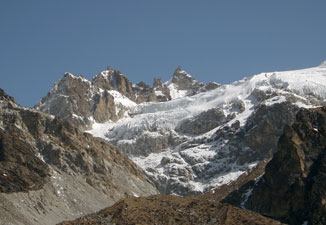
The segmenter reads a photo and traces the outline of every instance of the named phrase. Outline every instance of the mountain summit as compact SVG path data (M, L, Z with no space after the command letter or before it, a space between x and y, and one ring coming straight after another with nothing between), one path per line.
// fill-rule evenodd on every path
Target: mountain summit
M198 81L197 81L190 75L184 71L181 67L182 66L178 66L173 75L172 79L172 83L173 83L177 86L179 90L187 90L193 88Z
M324 68L326 68L326 60L322 62L319 66L319 67Z

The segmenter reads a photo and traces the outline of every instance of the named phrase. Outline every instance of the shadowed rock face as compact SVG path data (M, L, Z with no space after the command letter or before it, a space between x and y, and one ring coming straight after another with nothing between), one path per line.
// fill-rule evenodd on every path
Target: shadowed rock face
M193 118L182 121L178 128L175 130L178 132L186 133L191 134L201 134L205 133L222 124L225 122L226 118L222 110L218 108L213 108L198 115Z
M245 127L245 134L243 138L244 145L254 149L257 155L257 159L261 160L272 157L273 153L277 152L277 143L280 136L282 135L284 126L287 124L291 124L294 122L296 113L299 109L295 106L290 103L286 102L287 103L276 104L270 107L266 106L261 106L257 108L257 109L250 118Z
M133 224L205 224L221 224L228 225L235 224L239 225L244 224L258 225L269 224L279 224L278 222L255 213L246 211L227 204L222 204L215 200L212 196L182 197L162 195L158 195L144 198L135 198L123 199L111 207L102 210L97 213L69 222L64 222L60 225L103 224L109 225L118 224L122 225Z
M249 183L236 192L229 196L225 201L235 203L235 199L243 199L242 203L238 201L237 205L241 205L250 210L255 211L290 224L303 224L305 220L311 224L326 224L326 120L326 108L309 109L304 109L299 112L296 117L296 122L291 126L285 126L283 135L280 138L278 144L278 151L274 154L273 158L266 167L265 174L262 178L253 182Z
M49 181L49 167L37 157L35 155L35 148L24 139L24 133L18 130L13 133L6 132L1 126L4 122L2 117L0 116L1 123L0 128L0 192L10 193L17 192L26 192L32 190L38 190L42 188L45 183ZM16 104L14 99L6 94L1 88L0 91L0 99L2 104L11 109ZM14 116L5 119L11 121L16 121Z
M48 166L37 157L35 155L35 149L28 143L21 138L20 134L10 134L1 129L0 130L0 192L8 193L35 190L41 189L45 183L49 181L50 171Z

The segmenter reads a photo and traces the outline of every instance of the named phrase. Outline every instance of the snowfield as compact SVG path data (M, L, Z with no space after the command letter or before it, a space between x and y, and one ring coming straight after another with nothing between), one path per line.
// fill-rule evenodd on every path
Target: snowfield
M254 166L257 162L246 163L239 165L233 157L227 140L213 139L219 131L238 122L240 127L245 126L248 119L254 112L257 107L263 105L270 107L276 104L288 102L299 107L309 108L323 105L326 97L326 61L318 67L292 71L263 73L229 84L221 86L213 90L188 97L185 90L178 91L172 83L168 83L171 92L172 100L167 102L136 104L121 94L110 92L118 102L129 109L126 117L114 123L110 122L103 124L93 124L93 129L86 131L96 136L101 137L116 144L130 156L133 161L146 171L147 175L170 190L161 190L166 193L180 194L180 191L175 191L174 186L178 186L179 190L184 188L191 191L186 193L198 193L231 182ZM226 118L224 123L204 133L196 134L178 129L183 122L195 118L203 112L215 108L221 109ZM252 151L248 148L242 148L243 154ZM139 154L142 148L146 149L146 154ZM171 145L171 139L175 142Z

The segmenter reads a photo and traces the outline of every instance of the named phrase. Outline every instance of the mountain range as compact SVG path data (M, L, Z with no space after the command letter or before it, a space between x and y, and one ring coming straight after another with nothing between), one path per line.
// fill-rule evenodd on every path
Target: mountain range
M116 203L112 206L88 217L63 224L149 224L153 223L162 224L276 224L280 222L294 224L324 224L325 200L323 137L326 118L324 106L326 94L326 61L319 66L311 68L291 71L263 73L225 85L213 82L203 83L198 81L180 67L175 70L170 81L163 82L159 79L154 79L152 87L143 82L133 84L119 71L109 67L94 77L92 81L66 73L42 99L31 109L20 106L1 89L0 93L0 197L3 203L0 207L0 217L4 223L25 224L52 224L76 218ZM122 213L135 215L122 220ZM205 205L209 198L213 201L211 205ZM144 198L139 196L163 194ZM160 213L165 212L169 217L162 217ZM179 206L180 213L173 213ZM251 214L245 209L257 212ZM135 211L127 211L128 206Z

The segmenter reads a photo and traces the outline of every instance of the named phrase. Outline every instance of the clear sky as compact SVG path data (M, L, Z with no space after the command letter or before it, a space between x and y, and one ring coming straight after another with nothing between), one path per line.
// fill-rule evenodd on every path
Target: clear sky
M233 82L247 76L263 72L297 69L316 66L326 59L326 0L202 0L85 0L0 0L0 87L15 98L22 105L31 107L52 88L54 83L67 71L90 79L108 66L118 69L133 82L144 81L151 85L154 77L160 77L164 81L170 79L175 68L180 65L198 80L205 82L214 81L224 84Z

